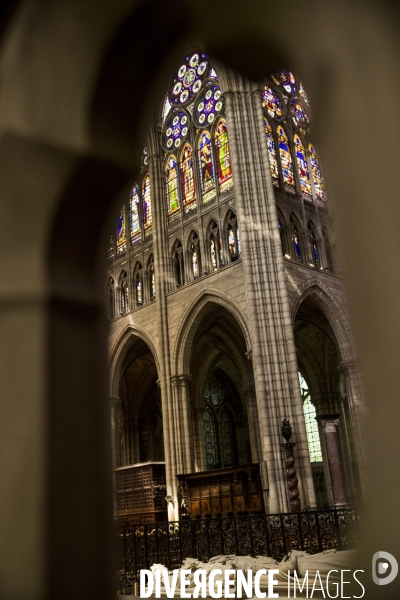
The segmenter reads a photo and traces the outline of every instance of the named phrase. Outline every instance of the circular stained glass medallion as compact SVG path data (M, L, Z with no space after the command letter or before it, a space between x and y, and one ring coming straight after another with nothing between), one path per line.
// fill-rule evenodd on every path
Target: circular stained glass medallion
M297 83L293 73L287 70L281 70L276 76L272 76L273 81L279 86L283 89L286 94L291 95L297 92Z
M299 102L294 100L290 104L290 109L292 113L292 118L295 125L299 127L304 131L306 131L308 127L309 123L309 118L302 106Z
M198 93L209 70L209 65L205 54L201 53L195 53L187 56L184 62L179 69L177 74L173 81L171 97L173 103L177 105L186 103L193 100L194 96Z
M266 109L269 115L279 121L282 119L283 113L280 100L278 96L274 91L269 85L265 85L263 93L263 105Z
M165 132L163 139L163 144L165 149L170 150L173 148L179 148L182 143L186 137L188 132L188 117L186 113L181 110L181 111L174 113L167 122Z
M198 126L208 125L213 123L217 115L222 110L223 104L221 95L221 91L217 85L210 85L201 95L198 102L195 107L194 118Z

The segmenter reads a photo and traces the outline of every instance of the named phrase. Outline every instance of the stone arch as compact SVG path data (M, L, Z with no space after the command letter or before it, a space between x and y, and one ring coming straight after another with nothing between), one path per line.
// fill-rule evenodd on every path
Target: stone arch
M131 347L134 340L137 338L141 339L148 347L154 359L158 373L160 366L158 356L153 342L147 334L142 328L135 325L128 325L121 333L110 353L110 358L109 362L110 366L110 380L109 389L110 397L117 398L119 393L118 387L119 385L119 374L127 353Z
M292 301L291 313L292 315L292 323L294 324L298 310L303 301L309 296L314 295L318 300L322 311L328 320L335 336L339 353L342 361L355 360L355 345L348 319L329 292L321 282L313 278L300 285Z
M179 326L173 354L175 361L173 365L176 374L189 372L190 354L190 349L196 330L200 323L203 311L206 305L210 303L218 304L224 307L234 316L242 331L246 346L247 352L251 352L251 339L248 326L243 316L240 308L233 298L216 290L210 289L201 292L186 311Z

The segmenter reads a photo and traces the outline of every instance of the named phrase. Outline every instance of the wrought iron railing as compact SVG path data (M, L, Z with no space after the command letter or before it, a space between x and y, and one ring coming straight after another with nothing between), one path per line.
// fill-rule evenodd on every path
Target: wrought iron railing
M179 568L185 558L194 557L204 562L215 556L222 554L251 555L267 555L279 560L291 550L304 550L312 554L334 548L338 550L352 549L357 546L357 526L360 519L358 510L349 508L326 509L270 515L253 515L176 521L171 522L121 526L118 531L120 554L120 561L118 574L120 583L126 585L138 579L140 568L150 568L154 563L163 564L170 569Z

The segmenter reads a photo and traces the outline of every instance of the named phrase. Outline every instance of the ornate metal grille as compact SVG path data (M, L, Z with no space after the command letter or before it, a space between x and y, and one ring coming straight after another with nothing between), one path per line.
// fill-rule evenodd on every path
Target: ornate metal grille
M252 555L267 555L279 560L291 550L304 550L312 554L329 549L345 550L355 548L358 542L357 528L360 518L357 509L337 508L324 510L310 510L297 513L200 519L162 523L153 523L126 526L118 528L119 552L119 566L118 575L120 587L127 586L139 577L140 568L150 568L153 563L163 564L170 569L179 568L183 560L188 557L195 557L202 561L207 561L214 556L221 554Z

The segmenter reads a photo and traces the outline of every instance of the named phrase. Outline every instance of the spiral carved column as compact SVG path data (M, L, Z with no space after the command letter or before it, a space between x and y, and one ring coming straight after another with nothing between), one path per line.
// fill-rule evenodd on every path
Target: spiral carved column
M280 445L285 450L286 468L286 472L289 490L290 506L291 512L299 512L301 509L301 505L299 496L300 494L298 484L297 471L295 465L294 448L296 444L290 441L292 433L292 429L288 420L284 419L282 422L281 431L283 437L286 441Z

